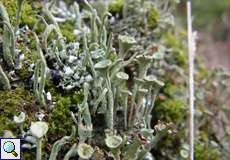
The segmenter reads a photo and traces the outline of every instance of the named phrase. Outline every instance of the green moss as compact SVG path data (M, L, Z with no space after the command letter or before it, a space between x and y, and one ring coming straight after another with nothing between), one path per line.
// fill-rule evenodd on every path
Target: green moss
M71 22L65 22L67 23L62 23L59 25L62 33L64 37L68 38L67 39L67 41L75 41L76 39L76 35L73 34L74 26Z
M22 68L18 71L18 75L23 79L24 79L28 78L29 74L28 67L27 68L25 64L23 64Z
M62 96L61 94L54 84L50 77L47 77L45 89L51 93L53 101L57 102L56 103L56 104L49 114L49 120L48 118L49 127L48 136L46 137L50 138L47 142L52 143L58 139L71 133L72 126L74 125L73 121L71 117L71 111L76 112L77 112L77 108L76 105L82 102L84 97L83 98L83 93L80 91L73 93L69 93L68 95Z
M20 20L20 24L23 25L28 25L31 29L34 24L35 24L37 20L36 15L40 12L42 7L41 3L27 0L25 0L23 4L22 9ZM15 0L1 0L3 4L6 8L10 18L12 24L15 24L16 16L17 5L17 1Z
M22 158L24 160L29 160L34 159L35 155L36 157L35 152L27 151L23 151Z
M177 50L179 51L174 51L173 54L175 54L175 59L178 65L185 66L187 63L187 57L184 51L181 51Z
M161 93L162 94L164 98L159 98L157 99L155 107L153 111L153 117L155 121L162 120L160 121L172 122L176 124L180 124L180 123L183 119L185 115L183 114L186 108L186 100L182 99L184 98L183 93L184 95L184 90L183 86L178 86L174 84L170 81L165 81L165 86L162 88Z
M167 160L171 159L180 160L182 160L178 158L180 150L181 142L182 137L186 137L188 135L183 127L176 135L164 134L166 135L161 136L161 138L156 145L157 147L152 150L152 152L155 158L161 160Z
M166 46L170 48L181 48L179 49L183 48L183 45L179 39L178 41L178 37L175 36L173 32L167 32L164 36L166 42Z
M45 83L45 90L49 91L51 93L52 97L59 97L60 95L60 94L57 89L52 80L50 75L48 73Z
M171 122L176 123L180 123L183 118L184 118L184 114L181 114L185 112L185 105L184 101L178 98L171 98L173 99L168 99L162 102L158 105L155 108L155 112L154 116L156 116L158 120L159 119L163 121Z
M21 69L18 70L17 73L20 77L20 78L24 80L25 79L29 78L30 74L29 68L30 66L30 64L35 63L36 55L36 53L30 52L24 48L22 50L23 55L24 53L25 58L22 63Z
M37 16L36 9L35 11L29 3L24 3L22 10L21 19L21 23L22 25L27 24L31 29L33 26L37 21L36 14Z
M195 145L195 160L202 160L200 159L205 160L221 160L221 158L220 154L217 150L212 148L209 146L202 143L198 143L198 141Z
M120 13L122 11L124 3L124 0L110 0L109 3L109 12L114 13Z
M74 93L72 97L71 95L71 102L74 104L78 104L82 103L82 102L84 98L84 97L83 93L79 91L79 92Z
M172 48L172 52L173 56L172 55L172 60L174 59L177 65L181 66L183 68L188 62L187 57L185 43L184 45L183 41L186 41L186 36L184 32L180 32L176 34L172 32L166 32L168 33L164 34L165 44L167 48Z
M68 6L73 4L73 0L64 0L64 1Z
M13 132L16 136L18 132L17 127L13 121L12 120L14 115L15 115L22 111L26 112L31 112L31 104L30 104L33 100L33 98L30 92L21 87L13 90L7 91L0 91L0 115L1 113L0 119L1 123L0 128L0 137L4 136L3 135L4 130L9 130L13 131Z
M7 11L10 18L11 22L13 21L14 23L15 19L16 15L15 17L16 13L16 1L14 0L1 0L1 1L5 7Z
M169 83L168 82L164 88L164 93L169 96L172 96L177 92L178 88L176 85L173 85Z
M198 56L197 55L195 60L197 61L195 61L198 72L197 73L195 76L195 80L197 81L201 81L206 78L207 79L208 79L209 73L209 72L204 63L202 62L201 57Z
M46 25L42 22L40 21L37 25L36 29L35 30L35 31L38 35L41 34L45 31ZM36 44L35 40L34 43L35 45L33 46L36 46Z
M160 14L156 7L152 7L149 12L148 15L148 19L147 17L148 22L148 26L152 28L156 28L159 20L160 18Z
M166 84L162 91L164 93L165 99L161 101L159 99L157 102L156 106L154 110L154 117L156 117L156 119L160 119L160 120L169 122L173 122L177 124L181 122L181 121L184 117L184 114L180 114L183 113L185 111L186 105L186 104L182 98L180 98L182 90L183 89L179 87L175 85L174 85L169 82L170 83L166 83Z
M72 125L74 125L72 120L71 118L70 109L71 101L70 97L55 97L57 102L57 104L54 109L53 109L49 115L49 119L48 120L49 126L48 137L50 138L49 142L53 142L58 139L71 133L71 129Z

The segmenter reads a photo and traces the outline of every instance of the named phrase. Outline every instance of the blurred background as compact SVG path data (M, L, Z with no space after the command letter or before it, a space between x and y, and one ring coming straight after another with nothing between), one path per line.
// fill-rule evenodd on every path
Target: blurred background
M197 31L198 35L197 44L198 50L197 54L200 54L205 64L209 69L213 69L217 67L223 67L227 70L230 70L230 0L192 0L193 14L193 28ZM186 0L181 0L180 4L177 11L177 17L183 17L183 26L186 27Z
M204 60L205 64L208 68L213 68L221 66L230 71L230 0L193 0L193 14L194 18L193 21L194 29L198 31L198 42L197 40L198 47L198 51L197 53L201 55L203 60Z

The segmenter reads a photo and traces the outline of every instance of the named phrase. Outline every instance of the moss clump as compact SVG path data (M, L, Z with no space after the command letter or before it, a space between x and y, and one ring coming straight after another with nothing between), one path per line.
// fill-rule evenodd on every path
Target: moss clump
M182 88L178 88L178 86L174 85L169 82L168 84L167 82L162 92L163 93L165 98L163 98L163 100L158 99L153 114L155 118L164 121L176 123L180 123L184 116L182 113L185 111L186 105L186 104L182 98L180 98Z
M31 71L30 73L29 68L31 64L35 64L38 54L36 48L36 43L32 34L29 33L22 37L20 37L21 39L21 41L17 44L19 48L17 48L21 51L20 53L24 54L24 58L21 63L21 67L18 71L17 69L17 74L24 80L30 77L31 75Z
M195 159L200 160L200 159L205 160L221 160L221 158L220 153L216 150L210 147L210 145L208 146L202 143L196 143L195 146Z
M158 24L158 22L160 18L160 14L156 7L152 7L149 11L147 19L148 22L148 26L151 28L156 28Z
M80 91L73 93L69 93L68 95L62 96L60 92L56 87L51 79L51 77L47 77L45 88L45 90L50 92L52 96L53 101L57 102L56 103L56 104L49 114L48 117L49 128L48 133L48 137L52 137L47 142L52 143L58 139L71 133L72 127L74 125L73 121L71 117L71 111L75 113L77 110L76 104L80 104L83 100L83 93Z
M21 79L25 79L29 77L29 75L28 66L25 64L23 64L22 67L17 73L20 77Z
M18 132L17 127L13 121L13 116L17 114L22 111L27 112L25 113L30 112L31 108L32 108L31 104L30 104L33 100L32 96L30 92L21 87L8 91L0 91L0 112L1 116L0 117L0 121L2 122L0 126L0 137L4 136L3 135L4 130L9 130L13 131L13 132L16 136Z
M124 0L110 0L109 3L109 12L114 13L120 13L122 11L124 4Z
M184 40L186 40L186 34L182 32L179 32L177 35L177 36L172 32L166 32L168 33L164 34L165 44L167 48L171 48L173 49L172 52L171 61L175 61L174 63L183 68L185 67L185 66L188 62L186 52L186 48L184 43L181 42Z
M180 150L179 146L181 146L181 137L185 137L186 134L185 134L184 130L180 130L175 136L173 136L169 134L162 135L161 139L156 145L157 147L152 150L151 153L153 153L154 157L157 159L163 160L176 159L183 160L175 157L177 157ZM160 151L159 149L160 147Z
M82 102L84 97L82 91L80 91L73 93L69 94L65 96L60 95L60 94L51 80L47 80L46 85L46 89L50 92L52 96L54 101L56 101L56 105L55 106L49 114L49 118L48 120L49 126L48 137L54 138L55 136L55 139L48 140L50 141L48 142L53 142L58 139L71 133L72 127L74 125L73 121L71 117L71 111L75 113L77 112L77 107L76 105L81 103Z
M31 3L25 2L22 8L21 20L21 24L24 25L28 25L31 29L33 26L37 21L36 15L41 11L41 4L39 3L37 3L32 6L31 7Z
M16 0L1 0L1 1L6 9L10 18L11 22L15 22L16 12ZM13 17L15 18L12 18Z
M160 117L158 118L164 121L171 122L175 123L180 122L181 122L182 118L183 118L183 114L180 113L183 113L185 110L185 105L183 101L179 99L175 98L176 99L170 99L166 100L160 104L160 105L155 108L157 115L158 113L157 117Z
M181 39L178 40L177 36L175 36L173 32L168 32L163 36L165 36L166 46L169 48L176 48L183 49L184 47L182 42L181 44Z
M57 102L57 104L53 109L49 115L48 117L49 117L48 121L49 125L48 137L50 138L49 142L53 142L58 139L59 139L64 136L68 135L71 133L72 125L74 125L72 120L71 117L70 110L71 102L71 98L69 97L55 97Z
M30 2L25 0L23 4L22 9L20 20L20 24L23 25L27 25L31 28L36 22L37 20L36 16L41 10L41 3L36 2L32 1ZM17 4L17 0L1 0L3 4L7 10L8 13L12 24L15 24L16 16Z
M23 48L21 48L21 50L25 57L21 65L21 67L17 72L17 73L20 77L20 78L24 80L25 79L29 78L31 74L29 70L30 65L33 63L35 63L36 55L38 53L28 51L27 49Z
M60 95L60 94L57 89L52 80L51 76L49 75L48 74L45 82L45 90L50 92L53 98L54 97L59 97Z
M200 57L196 57L195 61L196 60L195 64L196 62L197 69L198 71L195 76L195 80L199 82L203 80L204 79L208 79L209 75L210 74L208 69L207 69L205 65L202 61Z
M173 96L177 91L178 90L178 86L170 84L167 84L164 89L164 93L169 96Z
M28 150L29 151L25 151L24 149L22 156L22 159L25 160L29 160L34 159L35 155L36 157L35 152L34 153Z
M68 23L62 23L59 25L62 33L65 38L66 36L67 41L71 41L69 42L74 41L76 40L76 35L73 34L74 26L71 22L66 22Z
M72 97L71 98L71 102L74 104L78 104L82 103L82 102L84 98L84 97L83 93L79 91L79 92L74 93Z

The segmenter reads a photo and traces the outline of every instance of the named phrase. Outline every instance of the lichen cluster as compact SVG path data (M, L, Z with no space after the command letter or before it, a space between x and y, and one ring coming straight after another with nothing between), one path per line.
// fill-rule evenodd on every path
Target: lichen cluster
M186 50L186 34L182 29L178 29L175 23L173 12L178 1L174 0L158 1L144 0L130 0L90 1L84 0L80 3L69 1L57 1L42 3L26 0L8 1L4 0L0 2L1 26L2 48L0 52L0 110L1 114L0 119L5 124L0 126L0 137L22 137L23 159L47 159L51 160L60 159L68 160L73 158L86 159L122 159L126 160L141 159L186 159L188 155L186 112L187 63ZM207 133L208 128L201 124L196 142L196 159L211 159L216 160L220 159L221 147L223 143L219 144ZM198 72L206 75L207 86L197 95L200 99L199 103L200 119L205 122L209 121L202 115L207 112L204 108L207 104L202 103L202 96L209 94L208 89L216 86L207 80L216 77L208 73L198 62ZM217 77L221 77L217 84L221 86L218 95L224 88L221 80L229 76L220 73ZM196 74L197 86L202 85L204 80L202 75ZM209 147L208 143L217 145L217 148ZM230 139L224 135L225 141ZM226 149L229 143L224 143ZM219 140L224 137L220 135Z

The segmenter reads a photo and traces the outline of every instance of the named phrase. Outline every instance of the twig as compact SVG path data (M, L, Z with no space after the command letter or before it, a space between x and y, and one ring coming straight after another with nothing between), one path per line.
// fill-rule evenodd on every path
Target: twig
M194 58L195 52L194 42L194 38L192 30L192 25L191 4L191 0L188 0L187 3L187 14L188 40L188 45L189 63L189 145L190 143L189 152L189 159L192 160L194 159Z

